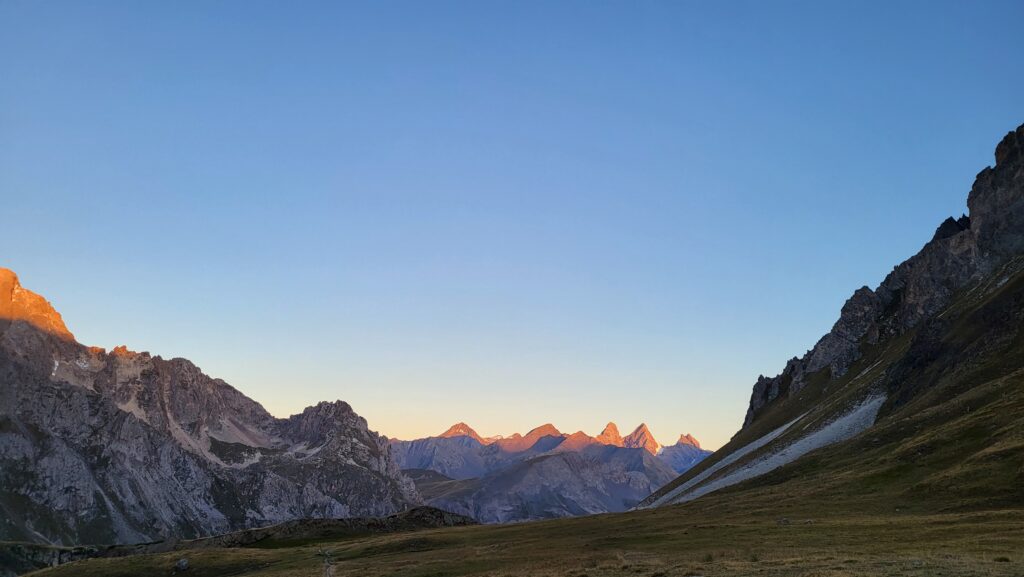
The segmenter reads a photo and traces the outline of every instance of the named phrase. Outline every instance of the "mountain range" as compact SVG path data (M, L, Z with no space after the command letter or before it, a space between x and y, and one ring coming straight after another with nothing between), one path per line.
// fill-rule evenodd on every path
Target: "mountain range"
M509 522L628 510L651 493L710 454L690 435L681 435L676 445L662 448L644 423L623 438L614 422L609 423L599 435L591 436L581 431L566 435L550 423L537 427L523 435L518 433L505 437L483 438L466 423L457 423L439 435L411 441L391 440L392 452L397 463L414 481L428 504L470 516L482 522Z

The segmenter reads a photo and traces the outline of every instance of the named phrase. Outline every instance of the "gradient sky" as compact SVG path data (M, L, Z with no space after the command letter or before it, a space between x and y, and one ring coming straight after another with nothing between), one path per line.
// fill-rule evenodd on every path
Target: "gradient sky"
M82 343L188 357L283 417L319 400L345 399L381 433L406 438L435 434L463 419L486 435L525 430L545 422L594 434L610 419L628 430L644 419L663 443L689 431L714 449L737 431L757 374L774 374L829 329L845 299L860 285L875 286L895 264L918 250L945 217L962 213L974 175L992 162L995 143L1024 120L1024 3L1018 2L278 2L47 2L2 0L0 6L0 263L18 272L26 286L50 298Z

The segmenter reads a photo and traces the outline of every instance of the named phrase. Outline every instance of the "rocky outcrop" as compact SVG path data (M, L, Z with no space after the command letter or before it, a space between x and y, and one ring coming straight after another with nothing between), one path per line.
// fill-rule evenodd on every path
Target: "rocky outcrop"
M395 465L386 440L369 430L366 422L345 403L322 403L288 419L276 419L253 401L223 381L209 377L186 359L167 359L118 347L110 352L78 344L45 299L22 288L13 272L0 268L0 469L0 539L62 544L130 543L165 538L194 537L307 517L378 516L402 510L420 501L414 487Z
M63 340L71 341L75 338L65 325L61 316L46 299L39 295L23 288L14 272L8 269L0 268L0 333L14 323L21 323L32 327Z
M932 238L919 252L896 267L875 290L865 287L859 288L841 309L839 321L803 357L791 359L780 374L771 378L760 376L755 383L743 427L753 423L765 407L779 399L784 400L802 389L813 375L827 372L826 377L834 379L843 376L851 364L861 356L863 346L876 344L902 334L937 314L949 304L954 294L983 279L1024 251L1024 124L1004 137L996 149L996 164L978 174L968 197L969 216L948 219L939 226Z
M699 441L694 437L690 434L681 434L676 444L679 445L685 445L694 447L700 449L701 447Z

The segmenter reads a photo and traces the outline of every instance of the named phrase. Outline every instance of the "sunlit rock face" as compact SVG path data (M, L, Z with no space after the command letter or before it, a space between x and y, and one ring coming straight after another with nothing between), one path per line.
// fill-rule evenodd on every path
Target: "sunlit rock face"
M603 444L615 446L623 446L623 439L621 436L617 426L614 422L609 422L596 439Z
M460 422L438 436L408 441L390 440L398 464L413 475L427 502L435 506L475 517L482 522L509 522L628 510L651 493L710 454L691 435L683 435L675 446L662 448L643 423L623 440L615 423L609 423L599 435L591 436L581 431L566 435L550 424L539 426L525 435L516 434L485 444L475 430Z
M64 340L74 340L73 336L65 325L61 316L46 299L37 294L23 288L14 272L5 268L0 268L0 330L6 330L12 323L30 326Z
M985 168L977 176L967 199L969 215L948 219L940 224L932 238L918 253L895 267L875 290L865 287L856 290L842 308L839 318L829 333L823 336L804 356L789 360L781 373L774 377L760 376L754 385L744 425L748 426L756 420L766 406L776 401L783 402L800 391L814 375L825 372L831 380L843 376L853 362L861 357L861 349L903 334L938 314L958 291L982 280L1024 253L1024 125L1006 135L996 148L994 166Z
M646 424L641 423L633 432L623 439L623 446L629 448L641 448L652 454L656 455L660 451L661 445L656 440L653 435L649 430Z
M441 438L464 437L468 437L483 445L487 445L499 439L493 438L483 438L474 430L465 423L460 422L451 427L439 436Z
M369 430L366 422L345 403L322 403L288 419L278 419L222 380L210 378L185 358L167 359L118 347L109 352L79 345L46 300L21 287L14 273L2 268L0 280L0 539L68 544L137 542L170 537L193 537L298 518L382 515L404 509L421 501L410 480L399 472L384 438Z

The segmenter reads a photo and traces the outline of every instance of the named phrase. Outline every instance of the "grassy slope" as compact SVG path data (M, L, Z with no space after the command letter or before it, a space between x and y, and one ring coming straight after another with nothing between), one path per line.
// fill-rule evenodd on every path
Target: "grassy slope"
M597 576L607 575L812 576L936 575L1024 576L1024 333L1024 273L965 292L939 319L889 343L870 349L843 379L816 378L802 393L799 403L778 403L732 441L739 447L812 407L823 413L872 387L886 386L891 396L876 426L851 441L822 449L764 476L678 506L636 512L515 525L462 528L333 541L322 545L334 551L334 574L360 576L522 575ZM278 547L190 552L191 575L322 575L317 543ZM182 553L120 559L90 560L39 572L39 576L165 575Z
M675 576L694 575L817 575L822 576L939 575L1018 576L1024 573L1024 510L924 515L857 500L837 500L828 508L794 499L771 505L762 498L723 499L723 495L680 506L639 512L513 525L447 529L342 541L322 545L335 554L334 575L372 576L511 575L589 576L618 575ZM188 553L191 576L251 575L272 576L310 576L322 574L317 544L277 548L208 550ZM120 559L93 559L39 572L38 576L112 577L134 575L168 575L182 552Z

